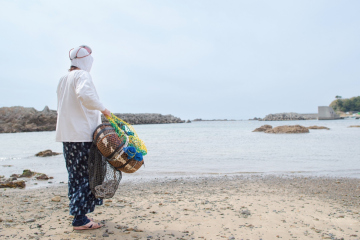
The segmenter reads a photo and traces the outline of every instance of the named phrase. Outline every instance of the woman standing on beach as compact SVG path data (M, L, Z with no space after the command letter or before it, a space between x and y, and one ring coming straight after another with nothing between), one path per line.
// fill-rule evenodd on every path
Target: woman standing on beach
M75 217L72 223L74 230L96 229L102 226L98 223L94 222L85 215L94 211L96 205L102 205L102 200L95 198L90 189L89 185L88 166L87 162L92 141L92 135L95 129L101 122L101 112L105 115L110 115L110 111L106 109L100 101L91 77L90 72L93 63L92 50L87 46L84 45L70 50L69 55L71 62L70 72L60 79L57 90L57 109L56 142L63 142L63 149L66 166L69 175L68 184L68 195L70 202L70 214Z

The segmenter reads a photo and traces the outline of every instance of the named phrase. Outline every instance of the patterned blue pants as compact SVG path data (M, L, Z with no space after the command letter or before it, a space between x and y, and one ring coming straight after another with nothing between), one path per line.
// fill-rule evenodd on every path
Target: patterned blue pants
M88 160L90 148L92 143L90 142L63 142L63 150L66 163L66 167L68 172L68 195L70 202L69 206L71 215L84 215L94 211L96 205L102 205L103 202L102 199L97 199L92 193L89 186L88 165Z

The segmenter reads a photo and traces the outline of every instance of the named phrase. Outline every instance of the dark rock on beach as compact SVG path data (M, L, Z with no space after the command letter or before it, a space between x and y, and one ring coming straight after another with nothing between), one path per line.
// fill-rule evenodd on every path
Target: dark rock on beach
M26 185L24 180L15 180L17 181L12 181L0 182L0 188L25 188Z
M25 188L25 185L26 187L25 181L21 180L15 180L15 181L11 179L6 179L5 181L1 181L0 184L0 188Z
M38 180L44 180L53 179L53 177L50 177L43 173L40 173L34 172L28 169L24 169L22 174L13 174L9 177L11 178L15 178L12 180L16 180L18 178L29 178L33 177L37 179Z
M37 173L32 171L28 169L24 169L22 174L13 174L8 178L0 178L0 188L25 188L26 184L24 180L18 180L18 178L32 178L38 180L46 180L53 179L53 177L50 177L45 174L41 173Z
M36 154L35 155L35 156L40 157L45 157L59 155L63 153L52 152L51 150L45 150L40 152Z

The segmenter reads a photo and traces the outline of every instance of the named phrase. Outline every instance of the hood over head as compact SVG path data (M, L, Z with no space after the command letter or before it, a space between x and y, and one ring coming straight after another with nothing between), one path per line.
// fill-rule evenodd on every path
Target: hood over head
M75 66L85 71L90 72L92 65L93 61L93 57L91 55L91 49L90 52L86 49L90 49L89 47L85 48L82 45L81 47L77 47L71 50L70 49L69 55L71 62L71 66Z

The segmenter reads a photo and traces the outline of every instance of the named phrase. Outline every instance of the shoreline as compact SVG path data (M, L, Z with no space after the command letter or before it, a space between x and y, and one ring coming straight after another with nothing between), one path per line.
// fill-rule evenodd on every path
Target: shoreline
M152 176L144 175L136 175L137 173L128 174L124 172L122 178L120 185L123 184L143 184L155 182L166 182L174 180L180 181L199 181L200 179L211 178L252 178L250 179L259 178L268 178L291 179L295 178L314 179L327 179L331 180L338 179L352 179L360 181L360 177L352 176L356 173L352 173L346 177L341 177L342 173L331 175L326 172L294 171L287 171L285 172L244 172L222 173L190 173L186 175L182 172L173 172L155 173L157 174ZM60 180L55 178L47 180L40 180L24 177L16 179L25 181L26 187L22 189L18 188L19 190L24 191L35 189L54 188L66 186L68 184L67 180L68 173L64 172L66 178ZM1 189L16 190L13 188L0 188L0 193Z
M305 239L319 239L323 238L336 239L359 239L360 233L360 179L349 178L301 177L253 176L232 176L166 179L159 179L143 182L132 182L120 183L120 187L113 198L104 200L104 205L98 208L89 216L103 222L105 226L97 230L80 232L72 230L68 207L67 186L51 186L39 189L14 189L0 190L0 198L3 211L0 224L0 238L5 239L18 239L22 238L45 239L190 239L194 238L207 239L288 239L292 238ZM60 196L60 202L50 201L55 196Z

